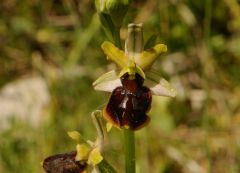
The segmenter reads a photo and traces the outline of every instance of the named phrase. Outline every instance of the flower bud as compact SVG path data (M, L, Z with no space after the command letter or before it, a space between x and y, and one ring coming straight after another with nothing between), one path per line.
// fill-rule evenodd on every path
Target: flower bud
M99 17L100 22L102 26L106 33L106 34L111 41L114 37L115 27L110 15L107 10L106 5L106 0L95 0L95 4Z
M99 13L107 13L106 4L106 0L95 0L95 5L98 12Z
M115 25L115 26L120 27L125 16L128 10L129 4L129 0L106 0L106 8L111 17L112 20Z
M107 14L110 16L112 21L116 27L120 27L125 16L128 10L128 8L130 3L129 1L131 0L95 0L95 5L99 14L99 15L103 15L104 12L105 16Z

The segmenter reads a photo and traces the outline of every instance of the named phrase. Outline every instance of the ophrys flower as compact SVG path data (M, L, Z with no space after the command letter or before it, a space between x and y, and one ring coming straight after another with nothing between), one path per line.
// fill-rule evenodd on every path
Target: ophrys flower
M150 119L147 114L151 106L152 95L175 97L176 92L166 80L162 78L156 73L150 69L155 60L163 53L167 51L167 46L163 44L158 44L147 50L143 50L142 28L142 24L130 24L128 28L128 38L125 44L125 53L110 42L105 42L102 44L102 48L108 59L109 59L116 63L120 68L120 73L118 73L114 70L103 75L93 83L94 88L97 90L112 92L111 96L108 103L103 110L103 116L111 123L117 127L122 128L128 128L132 130L136 130L142 127L148 123Z

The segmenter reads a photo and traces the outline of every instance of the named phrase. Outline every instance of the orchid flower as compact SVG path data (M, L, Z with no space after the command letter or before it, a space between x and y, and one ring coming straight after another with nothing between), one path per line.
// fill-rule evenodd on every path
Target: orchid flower
M151 69L151 67L157 58L163 53L167 52L167 46L163 44L158 44L151 48L146 50L143 50L142 24L130 24L128 27L128 38L125 43L125 51L121 50L110 42L106 41L101 46L108 60L110 60L117 64L121 71L113 70L104 74L97 79L93 84L95 90L111 92L112 94L108 103L103 112L103 116L111 123L115 126L121 128L129 128L133 130L139 129L147 124L150 120L146 113L150 110L152 95L171 97L176 97L176 90L164 79Z

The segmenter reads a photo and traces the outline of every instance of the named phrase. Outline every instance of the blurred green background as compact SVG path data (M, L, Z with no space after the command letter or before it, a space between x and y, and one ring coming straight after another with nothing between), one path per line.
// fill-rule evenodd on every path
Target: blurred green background
M129 22L144 22L144 37L146 41L152 34L156 35L158 43L164 43L168 45L168 53L159 58L154 67L164 78L168 79L178 92L178 96L173 99L161 97L154 97L150 115L152 120L149 126L137 132L137 169L139 173L149 172L154 173L236 173L240 172L240 38L240 2L236 0L166 0L133 0L132 4L121 31L122 40L126 39L126 27ZM90 115L93 110L102 109L108 100L109 94L94 91L91 84L101 74L116 67L107 60L99 47L106 37L99 23L93 0L1 0L0 5L0 150L0 173L44 173L40 162L46 157L53 154L66 152L74 149L75 145L68 137L66 131L77 130L87 139L94 140L96 133L91 121ZM109 135L105 155L108 160L119 172L123 172L122 135L121 130L113 129Z

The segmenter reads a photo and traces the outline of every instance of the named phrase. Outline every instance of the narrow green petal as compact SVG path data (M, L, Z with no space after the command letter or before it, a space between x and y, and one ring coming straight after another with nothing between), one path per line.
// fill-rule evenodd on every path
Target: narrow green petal
M105 126L103 124L102 112L103 111L97 110L93 112L92 112L91 116L95 127L97 131L97 137L100 141L102 144L104 139L105 133Z
M75 131L71 131L67 132L68 136L72 139L78 142L82 141L81 140L81 134L79 132Z
M136 61L137 65L138 65L144 70L148 70L152 65L156 59L156 58L163 53L167 52L167 46L163 44L158 44L152 48L142 52L138 60L137 58Z
M101 46L104 52L107 56L107 58L111 60L116 63L119 67L124 68L126 66L127 66L129 60L127 56L125 56L125 53L121 50L119 49L113 44L111 42L105 41Z
M76 162L77 161L83 160L87 158L90 151L90 147L89 147L85 144L78 144L76 147L77 154L75 158Z
M88 164L94 166L101 162L103 159L103 158L98 148L94 148L90 153L88 159Z
M106 124L106 128L107 132L110 132L111 128L112 130L113 124L109 122Z

